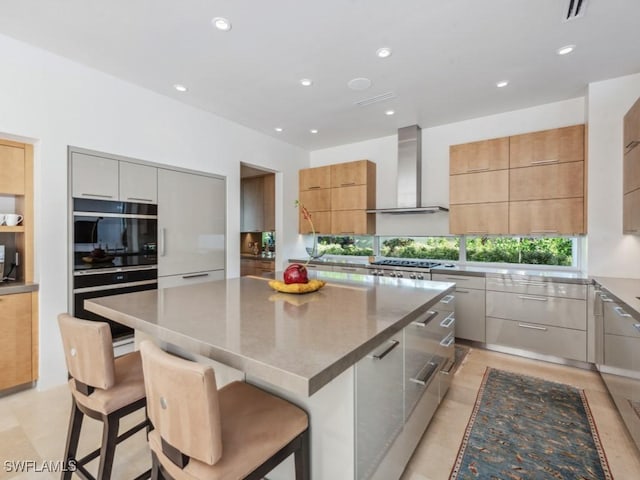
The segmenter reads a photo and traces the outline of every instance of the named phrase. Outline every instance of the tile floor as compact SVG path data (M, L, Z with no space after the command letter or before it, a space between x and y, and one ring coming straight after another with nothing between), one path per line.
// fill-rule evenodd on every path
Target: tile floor
M598 374L593 372L526 359L472 348L454 376L451 388L436 414L404 473L402 480L447 480L453 463L485 370L489 366L569 384L585 390L614 478L623 480L640 478L640 456L628 434ZM66 385L42 392L33 389L0 398L0 479L31 480L59 479L59 474L44 472L17 473L7 471L5 460L35 460L41 467L45 461L54 462L62 457L70 407L70 396ZM122 443L116 452L113 480L132 478L150 467L149 452L142 432ZM98 445L101 433L101 423L86 418L80 443L82 454L90 450L89 445ZM132 425L142 418L141 413L132 415L123 422L122 429ZM94 474L97 461L92 462Z

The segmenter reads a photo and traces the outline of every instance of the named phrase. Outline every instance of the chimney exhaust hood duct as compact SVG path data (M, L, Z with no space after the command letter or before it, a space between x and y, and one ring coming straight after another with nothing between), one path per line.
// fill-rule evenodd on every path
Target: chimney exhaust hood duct
M398 155L397 178L397 208L390 208L367 210L367 213L398 214L435 213L449 210L448 208L437 206L421 206L421 169L422 163L421 154L422 150L421 141L421 129L418 124L398 129Z

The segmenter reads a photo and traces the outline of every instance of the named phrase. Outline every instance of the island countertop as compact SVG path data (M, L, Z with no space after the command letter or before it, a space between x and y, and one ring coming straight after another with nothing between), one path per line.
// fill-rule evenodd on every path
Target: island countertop
M302 295L278 293L270 288L266 279L246 277L90 299L85 301L85 309L122 324L149 334L159 339L233 367L296 394L310 396L408 324L446 295L454 291L454 283L404 280L329 272L318 272L317 278L327 281L327 285L319 291Z

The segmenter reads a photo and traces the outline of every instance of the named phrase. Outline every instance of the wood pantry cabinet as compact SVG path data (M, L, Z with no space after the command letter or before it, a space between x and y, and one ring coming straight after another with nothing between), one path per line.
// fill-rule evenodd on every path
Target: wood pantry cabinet
M586 233L585 208L585 194L584 125L567 127L461 145L450 146L450 234L545 234L570 235ZM489 152L497 157L494 161L487 160ZM479 159L464 158L478 154Z
M13 275L21 283L33 286L34 268L33 239L34 235L33 192L33 146L0 139L0 194L9 202L13 202L14 212L25 217L18 226L0 226L0 244L6 245L5 258L7 267L13 260L14 251L20 254L20 263ZM0 390L30 383L38 378L38 291L25 291L24 293L0 294Z
M375 186L376 176L375 164L367 160L356 161L300 170L300 185L299 200L307 209L311 215L316 233L340 235L348 235L371 234L375 233L375 214L367 214L366 209L375 209L376 190ZM303 234L312 233L310 225L299 212L299 233Z
M275 231L275 174L269 174L263 176L249 177L241 179L241 232L250 232Z
M639 98L624 117L624 142L623 179L623 233L640 235L640 100Z

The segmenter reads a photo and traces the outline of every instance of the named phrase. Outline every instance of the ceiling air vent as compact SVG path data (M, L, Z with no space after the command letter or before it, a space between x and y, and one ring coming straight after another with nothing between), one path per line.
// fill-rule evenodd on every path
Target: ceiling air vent
M586 9L587 4L587 0L569 0L567 10L563 18L563 21L570 21L584 16Z
M392 92L387 92L382 94L372 97L355 102L355 105L360 106L367 106L376 103L392 99L396 97L396 94Z

